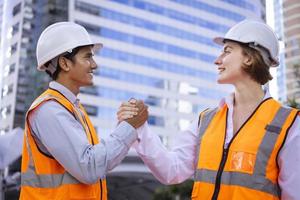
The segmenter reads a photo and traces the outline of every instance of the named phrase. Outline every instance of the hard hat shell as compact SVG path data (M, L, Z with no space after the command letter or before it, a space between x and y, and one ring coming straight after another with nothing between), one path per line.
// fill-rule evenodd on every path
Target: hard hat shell
M235 25L228 31L224 37L217 37L213 39L214 42L221 45L224 45L224 40L230 40L245 43L252 44L249 46L258 50L260 45L262 47L267 51L268 54L266 59L270 59L271 67L276 67L279 63L278 59L279 53L279 44L278 39L276 35L268 25L262 22L251 20L245 20Z
M41 34L38 40L37 45L36 53L38 66L37 65L37 69L44 72L47 68L43 65L59 55L68 51L70 52L73 49L80 46L93 45L95 50L99 49L103 46L100 42L96 42L92 41L88 33L84 27L78 24L71 22L59 22L51 25L46 28Z

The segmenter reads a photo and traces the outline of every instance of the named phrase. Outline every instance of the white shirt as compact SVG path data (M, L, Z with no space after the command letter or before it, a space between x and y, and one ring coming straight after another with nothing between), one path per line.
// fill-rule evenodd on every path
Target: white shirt
M180 183L192 177L195 171L195 163L198 157L197 152L197 146L199 130L198 127L198 117L190 125L187 130L184 131L179 134L174 145L171 150L165 148L157 135L152 133L147 124L137 129L139 137L139 142L134 145L137 152L146 165L147 165L157 179L164 184L175 184ZM278 156L278 162L280 170L278 181L282 192L281 199L286 200L300 200L300 192L298 191L300 187L300 117L297 117L289 132L285 143ZM226 132L225 146L226 148L233 137L233 96L228 96L230 97L222 99L219 106L221 107L226 103L228 107L227 129ZM269 98L270 94L266 92L264 99Z
M19 128L15 128L10 132L0 136L0 169L2 170L10 164L19 157L21 156L22 151L23 133L23 129Z

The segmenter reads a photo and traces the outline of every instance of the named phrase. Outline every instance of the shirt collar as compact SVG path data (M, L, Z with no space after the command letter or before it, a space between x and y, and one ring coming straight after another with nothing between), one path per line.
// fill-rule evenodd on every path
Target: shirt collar
M55 81L51 81L49 84L49 88L56 90L66 97L68 100L74 104L79 101L75 95L67 88L61 84Z
M231 108L233 107L234 99L234 93L231 93L230 95L221 99L219 103L219 108L222 108L225 104L229 107ZM264 93L265 93L264 97L262 101L270 97L271 97L269 90L266 88L264 88Z

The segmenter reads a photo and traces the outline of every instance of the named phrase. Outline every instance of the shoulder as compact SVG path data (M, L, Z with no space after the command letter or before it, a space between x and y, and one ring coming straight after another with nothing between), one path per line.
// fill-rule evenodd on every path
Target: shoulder
M28 115L28 117L30 121L35 120L53 120L53 118L56 118L63 115L70 115L71 117L71 114L63 105L58 102L54 100L48 100L41 103L36 107L33 109L29 110Z
M199 125L201 121L201 119L202 121L204 117L211 117L218 111L219 107L214 107L216 108L210 108L204 109L204 110L200 112L198 119L198 127Z

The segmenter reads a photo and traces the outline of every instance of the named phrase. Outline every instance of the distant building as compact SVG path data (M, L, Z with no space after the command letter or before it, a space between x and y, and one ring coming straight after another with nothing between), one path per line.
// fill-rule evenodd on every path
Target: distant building
M1 86L0 109L0 134L4 134L15 127L24 127L25 114L35 97L39 95L43 89L47 87L47 83L49 79L45 73L36 72L36 58L35 50L38 37L42 30L47 26L57 21L67 20L68 1L34 0L4 0L0 9L3 7L1 29L0 66L2 71L0 78L2 82Z
M287 93L286 74L286 70L285 55L284 36L283 17L283 15L282 0L274 0L274 22L275 31L277 35L280 42L280 64L277 68L277 86L278 90L277 92L278 96L278 100L282 102L286 102L287 100Z
M294 99L300 102L300 44L300 14L299 16L300 8L300 0L283 0L283 11L284 31L285 53L286 74L287 94L288 99Z

